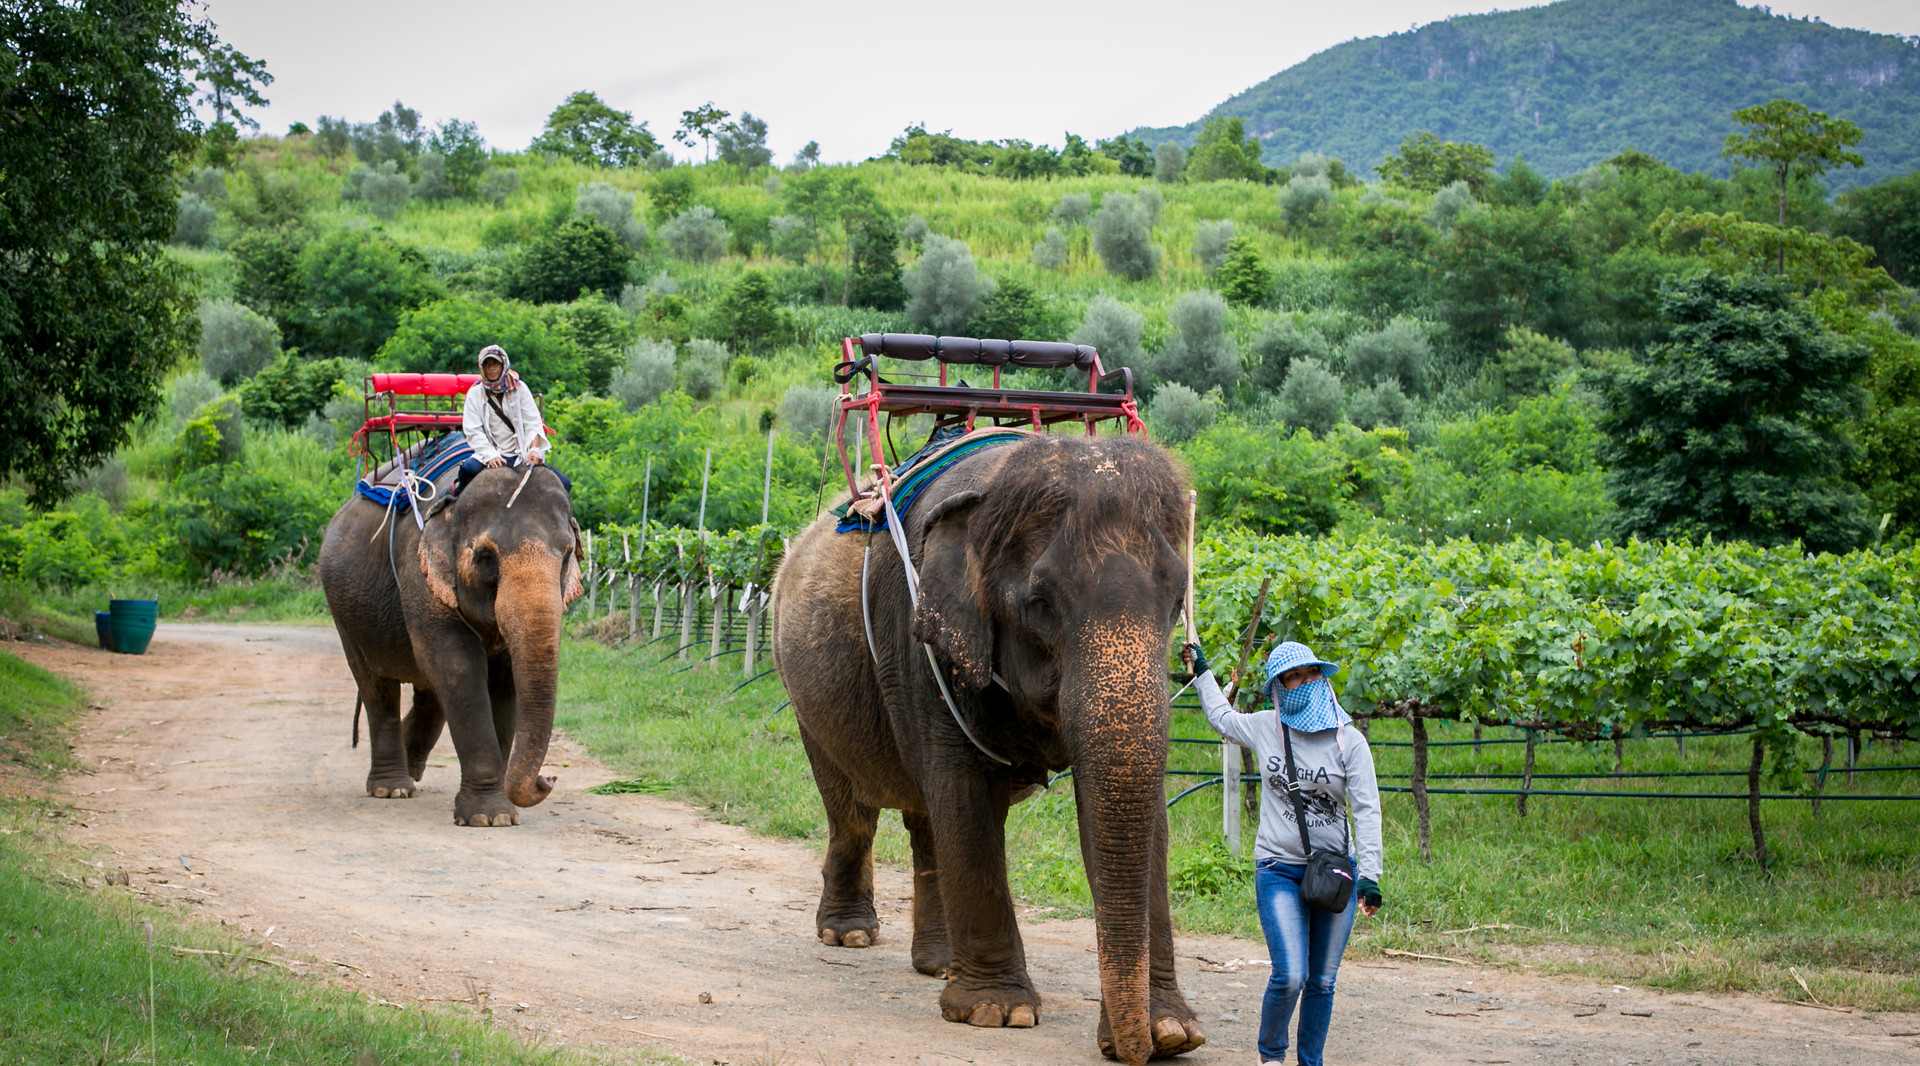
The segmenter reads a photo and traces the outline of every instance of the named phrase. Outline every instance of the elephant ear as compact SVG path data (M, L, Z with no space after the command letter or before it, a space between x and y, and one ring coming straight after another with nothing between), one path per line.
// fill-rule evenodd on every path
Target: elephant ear
M431 598L450 611L459 612L457 596L451 578L454 573L453 552L453 522L443 511L440 522L428 521L420 533L418 548L419 566Z
M569 520L573 539L573 543L564 563L563 578L563 606L570 604L585 593L580 562L583 552L581 530L576 518L570 516Z
M929 514L918 567L918 603L910 631L914 639L933 647L956 688L973 692L983 691L991 683L993 636L990 619L984 611L969 558L968 527L982 499L978 492L966 491L939 502Z

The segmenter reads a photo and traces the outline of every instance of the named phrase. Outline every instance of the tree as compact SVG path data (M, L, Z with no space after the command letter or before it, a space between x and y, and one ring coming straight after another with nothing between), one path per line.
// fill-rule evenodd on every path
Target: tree
M675 257L695 262L709 262L720 257L725 251L727 239L727 225L709 206L695 205L684 210L661 227L659 233Z
M446 179L455 197L470 199L480 194L480 184L488 169L489 154L475 124L449 118L428 139L428 147L443 159Z
M1093 218L1093 248L1108 271L1138 281L1157 276L1161 261L1161 249L1151 242L1151 222L1147 210L1134 196L1110 192Z
M193 150L190 71L197 55L217 45L209 25L193 21L171 0L15 0L0 7L5 75L0 79L0 263L0 391L0 477L22 476L35 506L50 506L63 495L69 478L97 465L128 439L128 426L157 407L165 373L191 351L196 337L194 283L165 250L178 218L176 171Z
M1864 167L1864 157L1849 149L1863 138L1862 130L1851 122L1814 111L1792 100L1778 99L1735 111L1732 117L1747 130L1727 135L1722 158L1747 160L1773 173L1778 191L1778 225L1785 226L1788 182L1796 173L1817 176L1840 165Z
M1186 163L1185 176L1190 181L1238 180L1265 181L1268 169L1260 163L1261 145L1257 138L1247 135L1242 118L1215 115L1207 120Z
M730 112L718 109L710 101L698 107L682 113L681 125L674 133L674 140L690 147L697 136L706 147L706 159L711 162L711 148L713 138L725 129L726 120L731 116Z
M1349 339L1345 348L1346 378L1359 385L1370 386L1390 380L1396 381L1408 394L1419 395L1425 391L1432 352L1429 340L1419 324L1407 318L1396 318L1381 330L1357 334Z
M1280 191L1277 198L1280 210L1287 223L1290 232L1303 228L1324 217L1336 199L1331 179L1324 175L1310 175L1294 174Z
M563 303L572 300L584 291L595 291L617 297L625 281L632 256L625 242L596 218L576 214L548 234L531 243L512 267L505 291L508 296L537 303Z
M752 351L773 346L790 328L786 312L776 301L771 285L764 273L758 270L747 270L740 275L722 295L715 308L715 317L721 328L722 336L736 351Z
M1285 424L1296 429L1303 429L1323 438L1343 417L1344 386L1340 378L1315 359L1304 357L1294 361L1288 370L1278 398L1276 409Z
M1348 404L1349 420L1358 428L1368 430L1383 426L1398 427L1407 424L1411 411L1411 404L1396 379L1386 379L1369 388L1357 389Z
M1218 403L1210 396L1204 396L1182 384L1170 383L1156 390L1146 412L1146 419L1150 429L1161 442L1172 445L1187 441L1212 424L1218 416Z
M1387 156L1377 168L1383 180L1398 183L1419 191L1433 192L1456 181L1464 181L1476 197L1482 195L1491 176L1494 158L1490 150L1478 144L1445 142L1429 131L1421 131L1403 141L1398 152Z
M1161 143L1155 151L1154 176L1157 181L1168 184L1180 182L1184 175L1186 163L1186 153L1183 147L1176 142L1169 141Z
M1049 214L1054 221L1070 226L1086 224L1090 216L1092 204L1090 193L1069 193L1063 195Z
M1089 306L1080 326L1073 334L1073 342L1093 346L1101 355L1104 368L1111 370L1124 366L1141 367L1144 355L1142 344L1143 317L1138 311L1108 296L1097 296Z
M1277 392L1281 387L1292 364L1298 359L1310 358L1324 364L1331 358L1331 345L1319 330L1309 327L1303 328L1290 316L1274 316L1262 324L1251 346L1251 382L1257 393L1265 394Z
M821 150L818 142L810 140L805 146L796 151L792 165L795 169L803 172L821 165Z
M1845 551L1860 546L1871 532L1863 494L1846 476L1857 452L1844 427L1861 409L1864 394L1854 382L1867 363L1865 351L1826 332L1771 279L1708 275L1665 285L1660 306L1668 338L1624 366L1595 376L1607 406L1598 423L1605 436L1599 459L1612 470L1608 490L1616 504L1615 529L1622 536L1741 539L1768 545L1797 541L1816 551Z
M1920 283L1920 170L1875 184L1850 190L1838 197L1839 213L1836 228L1840 234L1874 250L1874 262L1900 283L1911 287Z
M620 237L629 248L639 250L646 244L648 233L646 225L634 216L635 196L609 183L597 182L578 186L576 194L574 213L593 218Z
M1443 233L1449 232L1460 217L1478 206L1466 181L1455 181L1438 189L1433 195L1425 218L1437 230Z
M530 150L552 152L584 164L623 168L638 165L661 147L644 122L634 125L631 112L619 111L606 104L593 92L581 91L572 94L548 116L545 129L530 145Z
M1191 249L1192 253L1208 273L1216 272L1225 261L1228 253L1228 246L1234 236L1234 226L1232 220L1222 219L1215 221L1204 221L1198 224L1194 241Z
M301 301L301 254L311 237L305 228L295 224L247 229L227 247L236 267L235 294L238 300L262 314L287 322Z
M1271 297L1275 276L1274 270L1263 261L1250 238L1237 236L1229 242L1226 256L1215 277L1223 296L1233 305L1257 307L1266 304Z
M1096 142L1096 150L1116 163L1121 174L1136 177L1144 177L1152 174L1155 168L1155 159L1152 152L1143 141L1123 135L1114 138Z
M231 387L261 371L280 356L280 330L273 322L241 304L224 300L202 302L199 312L201 335L199 348L202 367L208 375L227 387Z
M981 308L968 326L974 337L1006 339L1046 339L1048 312L1044 303L1032 287L1015 278L1001 280L987 290L981 301Z
M556 329L552 316L542 308L517 300L459 295L426 303L403 314L389 340L378 350L377 365L384 369L412 372L474 372L478 352L488 344L498 344L508 351L516 371L537 392L551 392L557 387L586 392L589 377L579 345Z
M883 212L862 215L849 227L849 267L845 292L847 305L882 310L899 310L907 304L908 293L903 280L903 268L898 257L900 237L891 217Z
M719 156L723 162L750 170L758 169L769 164L773 155L766 145L768 126L765 121L743 111L738 121L727 123L719 132L717 138Z
M1580 302L1583 293L1577 283L1578 252L1565 211L1551 201L1532 208L1485 208L1458 217L1449 239L1435 243L1436 257L1442 280L1436 283L1442 318L1452 327L1464 348L1477 360L1488 355L1510 327L1520 326L1555 335L1570 336L1581 326Z
M202 51L195 77L207 88L197 102L213 107L213 124L230 123L234 126L258 129L258 122L240 112L241 106L264 107L270 103L259 92L274 80L262 61L250 58L224 43L212 40Z
M1174 331L1168 346L1155 357L1152 369L1157 380L1183 383L1199 394L1213 389L1230 390L1237 383L1242 370L1234 343L1226 328L1226 304L1218 294L1201 291L1184 293L1176 301L1169 315Z
M904 285L909 295L906 312L914 323L939 334L958 334L980 310L982 296L991 283L980 277L970 250L965 242L937 235L929 235L921 259L904 275Z
M627 349L625 365L616 370L611 380L610 391L630 411L652 403L672 387L676 353L671 343L643 337Z
M1509 404L1524 397L1539 395L1548 391L1576 365L1576 355L1570 345L1516 325L1507 332L1502 349L1482 367L1482 380L1497 403Z
M424 259L414 250L402 247L377 231L342 229L305 245L300 254L300 303L282 324L293 344L307 355L367 359L392 335L401 314L443 294Z
M1049 226L1041 240L1033 245L1031 258L1035 265L1050 271L1057 271L1064 267L1068 259L1069 251L1067 239L1057 226Z

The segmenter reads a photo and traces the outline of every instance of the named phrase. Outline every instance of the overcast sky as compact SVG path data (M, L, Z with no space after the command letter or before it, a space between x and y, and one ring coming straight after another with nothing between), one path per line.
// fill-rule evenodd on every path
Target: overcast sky
M966 4L879 3L872 0L735 0L729 3L625 3L596 0L421 2L417 0L209 0L211 15L226 41L269 66L271 107L255 113L267 133L325 114L369 122L398 98L436 122L453 116L475 122L492 146L523 149L566 94L585 88L647 123L657 138L685 158L697 152L670 143L681 112L707 101L766 119L777 160L815 139L828 160L861 159L884 152L890 139L911 122L975 139L1016 137L1060 146L1066 129L1094 140L1141 125L1185 124L1234 94L1336 43L1495 8L1468 0L1345 0L1339 3L1111 0L1103 4L1049 0L975 0ZM1772 9L1877 32L1920 36L1920 3L1913 0L1787 0Z

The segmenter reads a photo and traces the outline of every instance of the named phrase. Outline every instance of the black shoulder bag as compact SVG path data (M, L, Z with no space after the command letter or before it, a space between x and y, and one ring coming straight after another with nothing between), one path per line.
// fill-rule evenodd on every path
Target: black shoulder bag
M1348 846L1346 819L1342 817L1343 842L1340 851L1314 850L1309 837L1306 805L1301 795L1288 728L1281 723L1288 776L1288 791L1301 835L1303 850L1308 856L1299 891L1301 899L1313 910L1338 914L1345 910L1354 893L1355 884L1353 866L1347 852Z

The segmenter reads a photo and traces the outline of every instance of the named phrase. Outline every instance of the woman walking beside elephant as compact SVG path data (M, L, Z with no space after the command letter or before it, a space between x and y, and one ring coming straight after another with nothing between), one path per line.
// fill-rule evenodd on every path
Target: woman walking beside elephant
M1199 645L1188 645L1196 678L1194 686L1210 724L1222 737L1254 750L1263 779L1261 814L1256 844L1256 900L1273 967L1262 1004L1258 1049L1262 1064L1282 1063L1296 1001L1300 1009L1297 1048L1299 1066L1319 1066L1331 1022L1335 979L1357 909L1371 917L1381 905L1382 840L1379 792L1369 745L1336 701L1329 679L1340 667L1320 660L1303 643L1287 642L1277 646L1266 661L1265 680L1272 707L1249 715L1235 712L1222 693ZM1312 853L1335 851L1350 861L1340 876L1358 876L1337 912L1315 908L1303 896L1302 884ZM1346 813L1350 807L1355 831L1349 836Z

